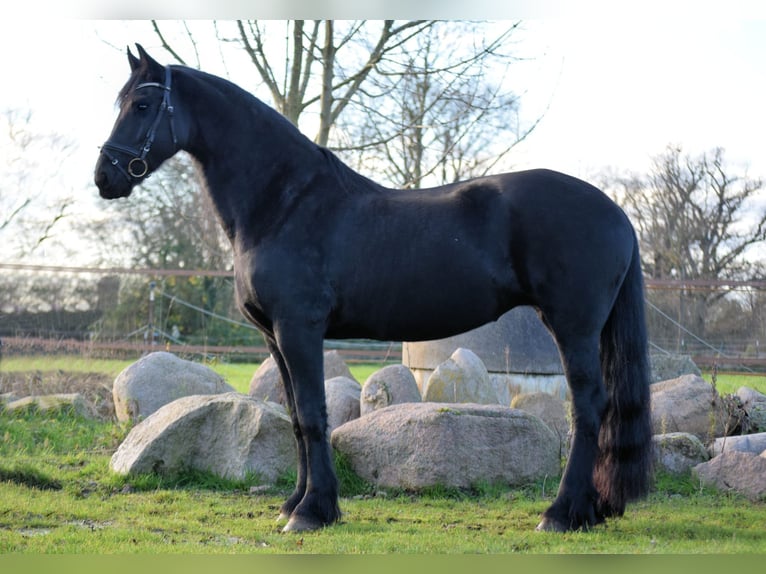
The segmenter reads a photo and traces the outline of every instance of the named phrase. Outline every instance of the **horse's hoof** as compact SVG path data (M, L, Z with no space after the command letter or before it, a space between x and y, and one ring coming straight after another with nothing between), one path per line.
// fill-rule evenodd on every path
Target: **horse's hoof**
M569 529L562 523L556 520L552 519L548 517L544 517L541 521L537 526L535 530L537 531L556 532L561 532L559 533L567 532Z
M283 533L316 530L325 527L323 523L309 519L305 517L297 515L291 515L288 522L282 530Z
M282 510L276 520L276 522L280 523L289 521L290 517L290 514L283 511Z

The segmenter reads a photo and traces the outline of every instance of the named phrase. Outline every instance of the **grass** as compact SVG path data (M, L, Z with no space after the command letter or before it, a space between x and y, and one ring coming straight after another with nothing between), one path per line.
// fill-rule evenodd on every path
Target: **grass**
M232 482L200 471L187 471L174 476L144 475L124 478L109 471L109 458L129 431L129 427L110 422L86 420L73 412L45 413L32 409L19 413L0 413L0 553L76 554L359 554L363 553L430 554L484 553L502 554L601 553L621 554L766 553L766 502L753 503L737 495L719 493L702 487L688 476L657 475L652 494L645 500L629 506L625 516L586 532L559 534L534 532L541 513L550 504L558 486L555 478L513 490L501 485L479 485L471 491L437 487L418 494L401 491L380 491L358 478L344 458L336 455L344 516L340 524L320 531L295 535L281 534L275 519L282 501L288 495L295 476L286 476L268 491L250 494L250 486L258 483L254 477ZM46 360L44 367L34 361L37 370L106 370L115 375L125 366L115 361L99 362ZM256 365L221 364L212 366L237 387L246 389ZM718 375L719 392L733 392L744 383L764 391L763 379ZM2 364L2 370L29 370L29 362L7 358ZM378 366L351 366L352 372L362 382Z
M286 491L251 496L244 488L213 486L193 480L183 483L158 485L144 484L144 488L125 488L132 481L116 480L108 473L105 457L74 459L60 471L62 489L46 489L12 478L0 479L0 553L157 554L300 554L545 553L659 553L753 553L766 551L766 535L761 527L766 516L763 504L755 505L737 497L702 491L687 479L665 479L663 488L653 493L648 500L631 506L626 516L590 531L564 534L538 533L533 530L553 491L539 484L517 490L498 488L469 492L444 490L419 496L397 491L384 496L342 498L343 522L318 532L284 535L274 520ZM49 459L33 464L52 464Z
M57 355L45 356L17 356L3 357L0 363L0 372L6 372L63 371L77 373L87 373L94 372L105 373L115 377L124 369L136 360L96 359L66 355Z
M90 373L95 372L104 373L114 377L136 360L92 359L61 355L61 356L27 357L11 357L3 358L0 364L0 372L32 372L39 371L43 372L60 371L75 373ZM239 392L248 393L251 380L260 363L230 363L218 361L206 363ZM349 367L355 379L363 384L370 375L386 365L373 363L350 363Z
M715 377L715 384L719 394L734 394L740 387L745 386L752 388L766 395L766 374L754 373L718 373ZM713 378L712 373L703 373L703 377L707 382L712 382Z

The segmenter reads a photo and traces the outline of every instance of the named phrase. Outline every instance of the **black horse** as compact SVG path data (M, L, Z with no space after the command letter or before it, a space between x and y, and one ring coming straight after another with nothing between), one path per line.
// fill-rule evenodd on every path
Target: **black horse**
M280 509L286 531L319 528L339 520L338 489L328 440L323 378L323 340L327 337L417 341L451 336L494 320L516 305L534 306L556 340L573 400L574 439L556 499L544 513L538 529L562 531L586 528L623 513L627 502L644 495L648 488L651 444L648 365L641 268L635 232L625 214L599 190L575 178L544 169L502 174L424 190L389 190L352 171L331 152L309 141L284 117L229 81L186 67L160 65L138 45L138 58L128 50L131 76L119 95L119 116L97 162L94 181L105 199L124 197L167 158L184 149L200 163L210 195L233 247L238 303L243 314L261 329L281 374L297 444L298 473L296 489Z

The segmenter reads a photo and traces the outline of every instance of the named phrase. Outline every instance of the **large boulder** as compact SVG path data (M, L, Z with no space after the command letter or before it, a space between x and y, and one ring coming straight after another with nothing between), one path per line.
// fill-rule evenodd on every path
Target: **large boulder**
M273 483L281 475L296 465L296 451L291 422L282 406L237 393L228 393L217 395L199 395L182 398L164 406L135 426L111 458L110 467L119 474L133 474L154 472L171 474L189 468L211 472L219 476L238 479L244 478L249 472L255 473L263 483Z
M762 500L766 495L766 456L734 451L723 453L707 462L699 464L692 469L692 475L703 483L724 491L735 491L752 500Z
M486 368L480 358L470 350L459 347L450 357L436 368L427 381L423 393L423 401L435 402L493 404L498 404L497 393Z
M260 399L278 403L285 406L287 403L277 364L273 357L271 356L264 360L254 374L250 382L248 394ZM347 365L337 350L324 351L324 379L327 380L336 377L344 377L355 380Z
M662 469L672 474L684 474L697 465L710 459L708 453L702 442L694 434L675 432L653 436L653 452L655 469Z
M748 387L742 387L737 390L736 395L741 402L744 410L747 414L749 421L749 427L751 432L766 432L766 395Z
M248 394L254 397L265 401L274 402L283 405L287 404L280 376L279 370L273 356L270 356L263 361L256 370L250 382Z
M360 415L364 415L373 411L395 404L414 402L421 402L422 400L417 383L410 369L400 364L386 366L369 376L362 388L360 400Z
M325 382L325 391L328 420L328 433L343 424L360 416L360 400L361 388L357 381L344 376L329 378Z
M346 456L355 472L369 482L385 487L395 487L416 490L431 486L469 487L481 483L524 484L546 476L558 475L560 471L559 442L553 431L538 418L522 411L496 405L463 404L422 402L397 404L368 414L339 427L332 434L332 446Z
M703 442L707 442L714 438L731 432L729 417L724 402L710 383L695 375L685 375L678 378L651 385L651 415L653 434L663 434L675 432L683 432L695 435Z
M115 379L112 391L116 415L119 421L136 421L144 419L165 405L177 399L191 395L216 394L236 391L221 376L205 365L181 359L173 354L166 352L154 352L143 357L123 370Z
M752 434L717 438L712 444L710 450L712 457L723 453L735 451L748 453L758 455L766 450L766 432Z
M519 409L538 417L551 428L558 437L560 442L561 453L566 453L569 441L570 427L567 415L567 404L559 398L544 392L535 392L517 395L513 398L510 404L511 408Z

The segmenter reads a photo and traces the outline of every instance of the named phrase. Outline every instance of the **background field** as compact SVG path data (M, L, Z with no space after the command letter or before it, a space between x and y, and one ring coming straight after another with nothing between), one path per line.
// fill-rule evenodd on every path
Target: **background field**
M0 373L12 373L55 372L60 371L70 373L101 373L114 377L135 360L93 359L68 355L58 355L56 356L30 357L10 357L2 359L0 363ZM766 373L742 373L720 372L715 374L716 387L721 394L734 393L741 386L748 386L766 394ZM251 379L260 363L231 363L219 361L205 363L224 377L239 392L247 393ZM362 384L373 373L383 367L387 363L350 363L349 367L356 379ZM703 378L709 382L713 380L713 374L708 371L703 373Z

